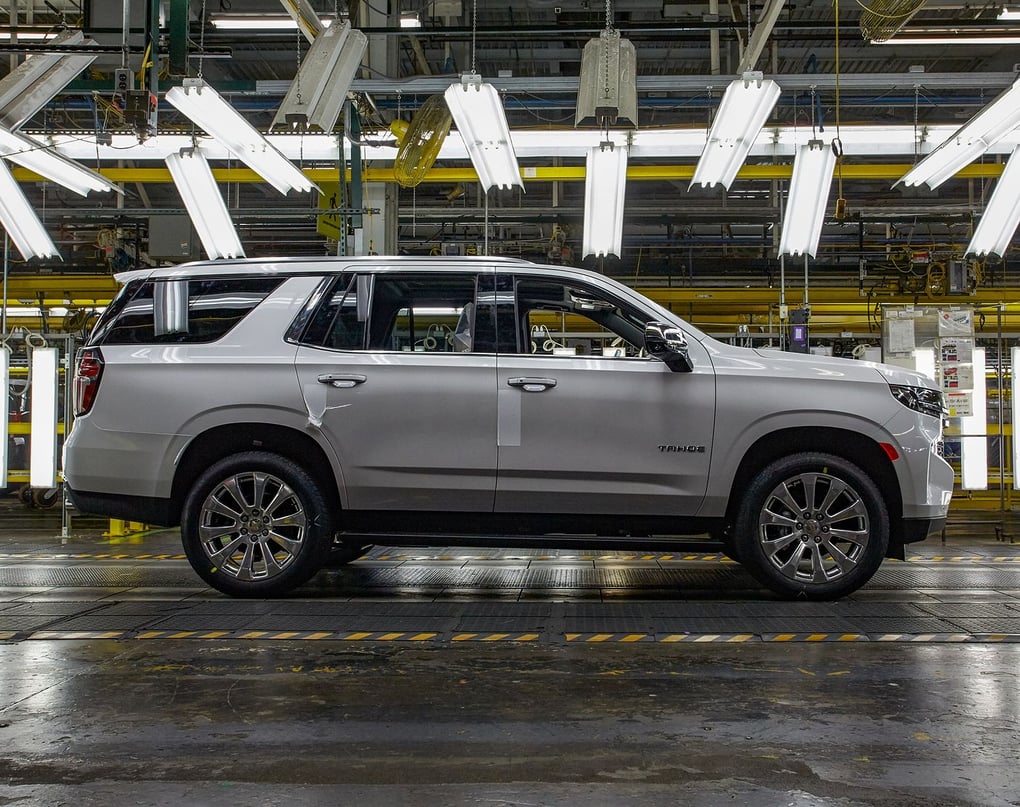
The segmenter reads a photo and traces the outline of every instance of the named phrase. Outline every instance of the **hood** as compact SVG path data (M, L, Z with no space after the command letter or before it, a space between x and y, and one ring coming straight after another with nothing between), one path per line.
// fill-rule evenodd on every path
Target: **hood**
M811 354L802 354L776 350L754 349L752 352L767 362L777 376L792 374L800 376L839 377L855 380L874 382L876 373L889 384L923 387L937 389L935 381L922 373L902 367L868 361Z

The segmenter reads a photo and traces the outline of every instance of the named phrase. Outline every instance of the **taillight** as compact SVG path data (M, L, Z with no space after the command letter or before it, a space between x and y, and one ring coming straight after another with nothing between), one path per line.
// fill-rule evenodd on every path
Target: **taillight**
M86 348L79 350L77 355L74 382L74 416L80 416L88 413L94 403L103 369L103 362L101 353L98 348Z

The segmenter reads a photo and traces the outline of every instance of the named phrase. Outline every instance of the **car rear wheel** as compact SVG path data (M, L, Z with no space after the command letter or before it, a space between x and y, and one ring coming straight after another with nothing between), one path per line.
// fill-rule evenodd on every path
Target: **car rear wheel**
M839 457L821 453L800 453L773 462L757 474L747 490L738 511L734 537L738 557L760 583L783 596L811 599L833 599L852 593L872 577L885 556L889 535L889 518L883 498L871 478L856 465Z
M305 582L323 567L332 545L334 518L323 485L294 462L274 453L254 451L237 454L216 462L200 475L186 498L182 514L182 538L189 563L208 584L227 594L242 597L269 597L285 594Z

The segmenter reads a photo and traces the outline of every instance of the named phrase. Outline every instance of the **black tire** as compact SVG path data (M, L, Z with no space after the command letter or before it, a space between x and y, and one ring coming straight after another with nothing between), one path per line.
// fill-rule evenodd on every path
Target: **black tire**
M235 597L272 597L285 594L306 582L323 567L330 550L335 529L335 517L323 484L291 460L269 452L251 451L230 456L211 465L194 483L183 505L181 529L185 552L193 568L210 586Z
M757 473L743 496L738 510L734 534L735 547L742 563L759 582L784 597L817 600L840 598L856 590L871 578L885 557L889 536L889 517L883 498L871 477L856 465L837 456L807 451L775 461Z
M339 568L347 565L365 555L372 545L353 544L349 544L338 538L334 541L324 565L327 568Z

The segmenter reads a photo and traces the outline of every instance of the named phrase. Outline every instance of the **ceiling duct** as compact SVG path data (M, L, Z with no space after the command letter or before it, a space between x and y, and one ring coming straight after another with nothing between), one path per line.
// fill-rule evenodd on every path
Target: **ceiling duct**
M859 23L863 38L872 43L882 43L894 36L925 4L925 0L874 0L868 5L861 4L863 9Z

